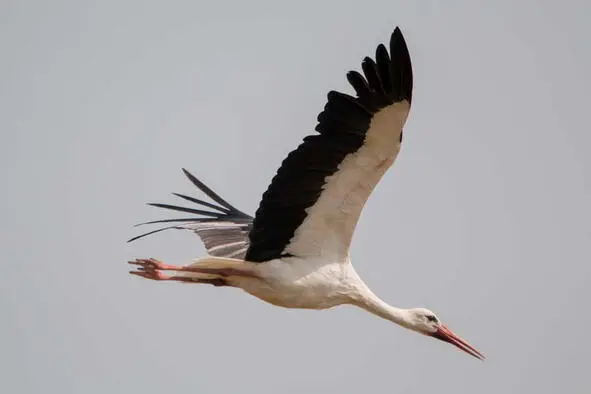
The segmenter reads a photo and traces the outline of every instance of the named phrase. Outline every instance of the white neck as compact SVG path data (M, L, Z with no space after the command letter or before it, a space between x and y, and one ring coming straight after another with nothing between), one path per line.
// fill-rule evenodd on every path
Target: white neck
M376 296L363 282L362 285L358 287L358 293L353 302L356 306L363 308L369 312L387 320L391 321L405 328L411 328L412 324L411 323L406 309L398 308L390 305Z

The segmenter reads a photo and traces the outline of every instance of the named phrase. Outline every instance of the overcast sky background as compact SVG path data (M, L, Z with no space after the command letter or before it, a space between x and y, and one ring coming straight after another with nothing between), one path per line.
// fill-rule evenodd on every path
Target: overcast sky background
M591 52L588 1L498 1L494 2L438 1L222 2L176 1L4 1L0 5L1 252L0 297L0 391L4 393L426 393L589 393L591 269L591 170L589 120ZM128 275L127 259L154 256L178 265L203 254L204 248L193 234L174 231L126 245L125 241L140 232L131 225L142 221L176 216L143 204L176 201L170 192L195 192L179 169L186 166L237 207L252 214L283 157L312 131L330 88L351 92L344 75L390 36L394 26L400 25L410 48L416 78L412 110L406 128L402 153L369 200L352 243L352 258L360 274L381 298L401 307L430 307L451 327L489 357L484 364L443 343L404 330L350 306L322 312L287 310L268 305L237 290L147 281Z

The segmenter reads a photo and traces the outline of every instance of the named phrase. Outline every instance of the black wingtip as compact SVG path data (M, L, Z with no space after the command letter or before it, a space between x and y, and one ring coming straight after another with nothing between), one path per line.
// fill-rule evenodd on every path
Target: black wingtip
M168 226L170 227L166 227L158 229L139 235L128 240L127 243L129 243L139 239L155 233L161 232L167 230L176 228L176 226Z
M376 49L376 58L377 58L379 53L384 53L389 56L387 50L386 46L382 43L380 43Z
M199 199L181 194L179 193L172 193L173 195L188 201L195 203L195 204L214 209L223 213L228 213L232 212L229 209L215 205Z
M231 211L237 211L237 209L230 204L201 181L187 170L185 168L181 168L187 178L199 189L214 201Z
M403 100L405 99L412 103L413 77L413 73L410 53L405 39L400 29L397 25L391 36L390 43L390 54L392 65L391 64L395 86L398 91L398 95L397 99Z
M406 100L410 103L412 101L413 79L412 65L407 45L401 30L398 26L395 26L388 44L381 43L377 45L375 53L375 60L368 56L363 58L361 65L363 75L354 71L347 72L347 79L355 90L360 103L368 108L377 110L386 105Z
M399 26L396 26L393 31L391 37L392 38L397 37L395 38L400 38L404 40L404 36Z
M132 227L138 227L152 224L163 223L188 223L195 222L212 221L212 218L197 218L193 217L191 218L166 219L155 220L136 224Z
M189 213L206 216L216 218L224 217L223 213L208 211L178 206L168 204L156 203L148 203L147 205L151 206L156 207L172 210Z

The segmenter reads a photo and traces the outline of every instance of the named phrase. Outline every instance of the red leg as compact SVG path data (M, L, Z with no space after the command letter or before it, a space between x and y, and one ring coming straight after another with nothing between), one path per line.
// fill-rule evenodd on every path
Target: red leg
M197 283L210 284L216 286L229 286L225 280L221 278L195 278L179 276L172 276L164 274L159 271L150 269L146 270L140 268L136 271L130 271L130 274L142 277L148 279L159 281L175 281L187 283Z
M253 273L245 269L234 268L230 267L222 268L209 268L194 266L191 267L177 266L166 264L156 259L151 258L147 259L137 259L133 261L129 261L128 264L137 265L146 270L170 270L182 272L188 272L218 275L225 277L230 276L236 276L257 277Z
M145 270L141 268L136 271L131 271L129 272L130 274L142 277L148 279L160 281L168 280L172 280L173 276L167 275L162 273L162 272L154 270Z
M166 270L183 271L184 267L179 266L175 266L163 263L163 262L153 258L147 259L137 259L133 261L129 261L128 263L133 265L137 265L146 270Z

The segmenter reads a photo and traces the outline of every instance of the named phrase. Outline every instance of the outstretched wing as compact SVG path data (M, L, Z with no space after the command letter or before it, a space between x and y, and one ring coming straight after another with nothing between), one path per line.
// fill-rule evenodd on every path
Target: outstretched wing
M214 204L195 198L177 193L173 194L183 199L196 204L200 207L208 208L213 210L205 210L165 204L153 203L148 205L194 214L199 216L188 218L159 220L138 224L142 225L164 223L170 223L171 225L148 232L132 238L128 242L159 232L170 229L178 229L194 231L202 240L208 253L213 256L242 259L249 245L248 234L252 226L252 217L237 209L231 205L185 169L183 169L184 173L195 186L219 205Z
M306 137L301 145L287 156L262 198L249 234L250 245L245 257L248 261L261 262L285 256L294 256L310 258L320 257L329 261L344 261L348 253L349 245L360 214L370 194L385 172L393 163L400 149L402 138L402 130L410 109L413 81L411 62L406 43L400 30L396 28L391 36L388 51L384 45L377 46L375 61L367 56L362 63L363 75L354 71L348 72L347 77L357 94L357 98L335 91L328 92L328 100L323 112L319 114L316 130L319 134Z

